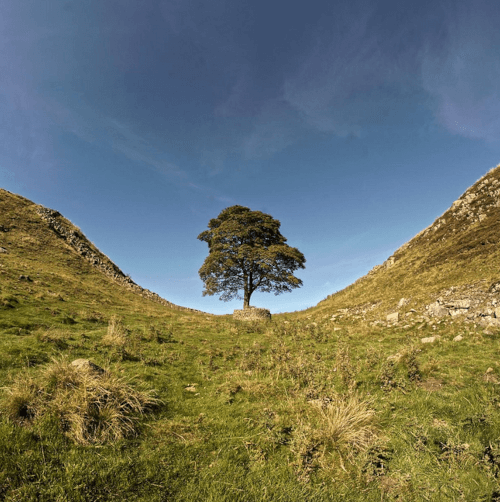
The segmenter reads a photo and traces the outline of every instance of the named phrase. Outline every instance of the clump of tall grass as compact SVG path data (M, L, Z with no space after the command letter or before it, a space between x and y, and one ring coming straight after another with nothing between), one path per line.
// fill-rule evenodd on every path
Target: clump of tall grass
M123 360L129 356L131 342L130 337L130 331L125 326L122 318L114 314L109 320L107 332L102 339L102 344L110 348L118 359Z
M300 419L295 431L291 447L297 458L295 464L298 468L300 476L307 479L308 475L316 469L333 469L340 467L345 470L345 462L353 460L356 454L367 450L378 437L378 430L375 423L375 410L371 408L370 403L353 394L345 396L337 396L332 400L323 403L314 401L311 408L305 413L305 417Z
M61 431L76 443L87 445L113 442L137 434L137 423L140 416L158 404L159 400L154 397L154 391L137 390L130 385L130 380L116 376L91 364L84 366L74 366L66 360L54 360L35 374L21 374L11 386L3 389L7 393L2 402L5 414L14 422L20 424L36 424L47 418L56 419Z

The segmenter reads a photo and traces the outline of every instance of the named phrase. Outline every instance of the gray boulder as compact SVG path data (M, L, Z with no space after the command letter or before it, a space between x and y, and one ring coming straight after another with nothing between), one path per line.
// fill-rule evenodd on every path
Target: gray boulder
M437 302L436 302L429 305L428 308L429 313L435 317L443 317L448 315L449 313L448 309L442 306Z
M469 309L471 305L471 303L470 299L464 299L460 300L450 300L446 302L444 306L448 308L463 309Z

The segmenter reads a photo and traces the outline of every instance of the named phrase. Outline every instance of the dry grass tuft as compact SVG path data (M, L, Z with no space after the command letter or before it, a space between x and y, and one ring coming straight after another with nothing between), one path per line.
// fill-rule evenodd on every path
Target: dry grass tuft
M16 380L12 386L6 389L7 396L3 403L8 417L16 423L34 423L46 417L55 417L58 421L62 431L76 443L87 445L113 442L137 433L137 421L141 415L160 402L153 396L154 392L137 390L130 386L130 381L114 375L108 371L100 372L73 366L65 360L55 361L46 367L37 376L22 376Z
M339 399L335 402L327 404L325 408L320 409L320 415L323 426L321 429L326 448L330 447L338 449L344 449L348 448L357 452L365 449L369 447L376 435L374 426L375 410L369 408L367 403L353 396L346 399Z
M335 468L339 466L344 469L344 461L353 459L356 454L368 449L378 437L375 421L375 411L370 406L370 402L359 399L356 395L352 394L345 397L339 396L329 403L313 402L313 407L306 414L306 420L302 419L295 431L291 450L298 456L296 464L301 477L307 479L310 473L319 467L326 469Z
M123 321L118 315L113 315L108 323L108 327L107 334L103 337L102 342L106 345L117 347L124 347L127 343L127 336L128 332L123 323Z
M130 337L130 333L123 323L123 319L117 315L113 315L108 324L107 334L103 337L102 341L103 345L110 347L116 357L122 360L126 359L129 355L131 342Z

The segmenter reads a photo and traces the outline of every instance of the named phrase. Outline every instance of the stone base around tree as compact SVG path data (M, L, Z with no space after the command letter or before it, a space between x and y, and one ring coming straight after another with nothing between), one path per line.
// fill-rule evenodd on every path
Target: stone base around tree
M271 315L270 310L262 308L252 307L252 306L247 308L239 310L234 310L233 314L233 318L239 320L247 321L262 320L271 320Z

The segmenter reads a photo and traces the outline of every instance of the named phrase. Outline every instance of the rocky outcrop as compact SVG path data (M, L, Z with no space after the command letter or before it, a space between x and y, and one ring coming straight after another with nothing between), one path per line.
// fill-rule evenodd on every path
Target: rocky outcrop
M443 291L436 301L426 306L427 313L432 317L445 318L449 316L476 322L482 325L500 325L500 308L496 306L500 303L500 292L494 283L489 287L482 283L473 285L463 286L459 288L453 287L447 290Z
M478 283L441 290L436 299L427 305L418 304L410 299L401 298L393 308L387 311L369 313L379 305L375 304L366 304L354 307L338 309L335 314L328 316L332 322L343 320L360 320L370 322L371 326L390 327L400 327L407 328L424 322L435 325L440 323L454 320L468 323L472 323L487 327L500 327L500 280L488 285L487 281L479 281ZM416 308L408 308L410 303Z
M233 314L233 318L239 320L247 321L262 320L271 320L271 314L268 309L253 307L249 307L244 309L238 310L234 310Z
M95 248L91 247L89 241L69 224L65 224L63 218L59 212L43 207L39 207L37 212L53 231L67 243L77 251L77 253L109 277L128 285L136 284L128 277L105 255Z
M449 313L447 309L441 306L439 302L436 302L431 304L426 307L430 315L431 315L435 317L441 317L445 316Z
M454 233L457 234L464 231L474 225L482 222L491 214L497 211L500 206L500 180L498 175L499 165L490 170L490 171L467 190L459 199L455 201L449 209L431 225L422 231L409 241L398 249L395 255L401 255L403 251L410 248L427 240L435 234L443 233L442 240Z
M57 211L39 205L36 210L38 214L56 234L68 244L82 257L107 276L143 297L172 309L177 310L205 313L198 310L176 305L162 298L157 294L136 284L130 277L122 272L110 259L91 244L85 236L81 233L67 220Z
M373 278L392 272L393 267L402 266L408 269L414 267L412 273L417 273L421 265L428 267L454 259L458 256L465 257L472 253L487 255L493 249L497 241L496 237L489 236L481 237L479 245L475 245L471 240L478 239L481 234L481 228L490 226L495 223L500 207L500 163L473 185L444 213L431 224L398 249L383 263L374 267L364 276L355 281L352 285L348 286L350 290L355 289ZM419 261L421 257L413 255L408 262L409 252L412 248L426 249L424 261ZM451 256L449 247L441 248L441 243L452 242L459 248L453 250ZM336 295L330 295L327 299L331 298ZM467 238L463 239L466 234Z

